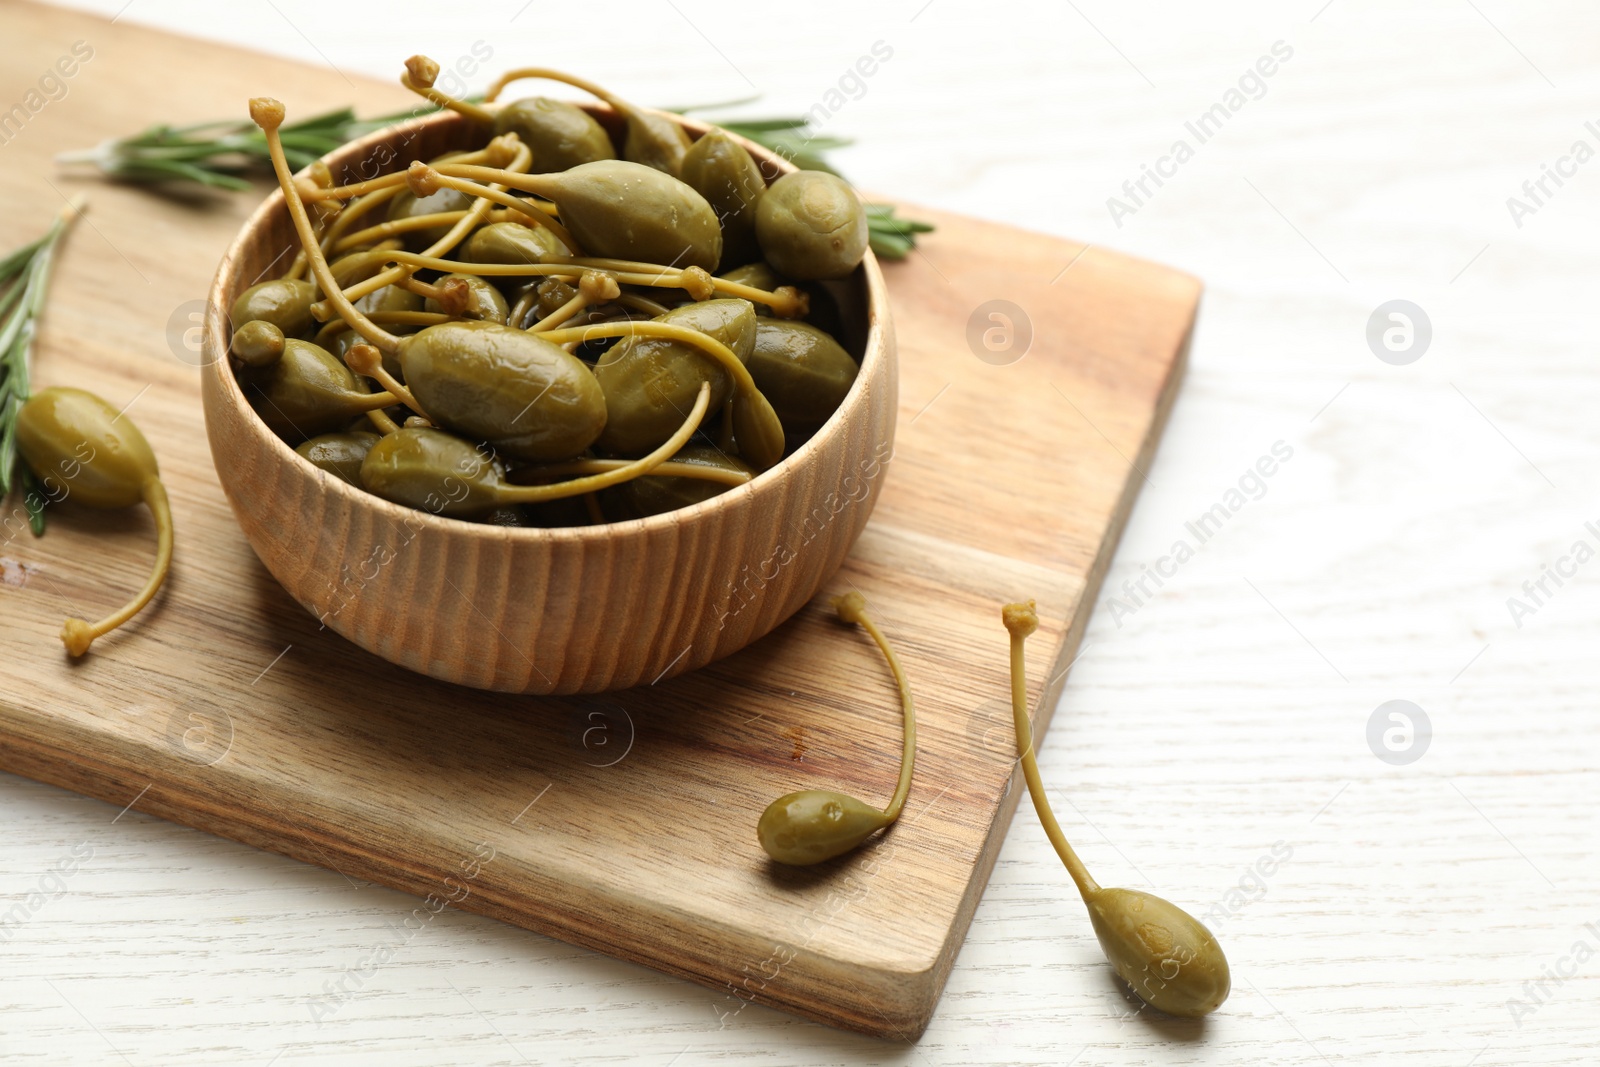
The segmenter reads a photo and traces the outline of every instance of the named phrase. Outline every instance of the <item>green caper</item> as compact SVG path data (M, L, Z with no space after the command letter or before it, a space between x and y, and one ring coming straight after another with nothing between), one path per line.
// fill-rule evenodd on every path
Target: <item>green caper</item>
M715 270L722 253L722 232L715 212L700 194L673 176L634 162L611 160L585 164L558 174L530 176L520 185L557 203L561 220L587 255Z
M841 405L858 374L858 365L830 335L804 322L765 317L758 322L755 342L747 366L760 391L766 396L789 435L803 436L819 428Z
M595 445L604 451L625 455L642 454L664 442L682 421L702 380L712 384L711 405L715 411L726 401L732 386L726 369L689 343L675 340L628 337L608 349L593 372L603 393L607 412L605 430ZM684 305L657 317L656 321L687 327L704 333L727 345L741 361L748 359L756 336L756 318L750 302L737 299L722 299Z
M325 349L310 342L288 338L281 357L251 380L249 393L252 404L267 426L286 439L301 439L337 430L355 415L395 403L394 398L386 393L371 394L351 370Z
M776 861L797 866L818 863L850 851L880 829L893 824L903 811L913 776L916 739L915 713L910 687L899 662L881 631L866 614L866 600L861 593L852 591L831 601L840 620L866 629L883 654L899 689L905 725L900 773L895 793L887 807L881 811L847 794L830 790L807 790L791 793L772 802L764 811L757 825L757 837L764 850Z
M325 434L307 440L296 447L296 452L317 467L354 486L361 487L360 468L367 454L381 435L366 431L348 431Z
M230 343L231 351L244 367L258 369L269 366L280 358L284 350L286 340L281 330L273 324L264 320L250 320L235 330Z
M396 285L388 285L364 296L355 302L355 306L364 313L369 314L377 312L407 312L424 310L425 298L421 295Z
M368 451L359 469L360 482L368 491L393 502L436 514L461 517L485 515L505 503L500 492L505 486L503 466L497 458L484 454L472 443L440 429L406 428L382 436Z
M277 327L287 337L297 337L313 329L315 324L310 308L315 298L316 288L311 282L301 279L280 278L259 283L248 288L235 299L231 309L231 321L235 329L253 320L263 320Z
M35 476L59 499L58 487L64 487L64 497L95 509L119 509L145 502L155 519L158 543L156 563L144 587L125 606L94 624L73 616L65 621L60 637L70 656L83 656L95 639L128 621L149 603L163 583L170 567L173 547L172 515L153 450L132 420L98 396L76 388L52 387L33 394L16 412L15 439L19 456Z
M686 154L690 147L690 141L682 127L674 118L635 108L629 108L624 111L627 122L622 158L676 177L680 175Z
M1231 973L1223 952L1208 929L1186 911L1161 898L1136 889L1103 888L1085 898L1096 937L1114 969L1139 996L1158 1009L1174 1016L1198 1018L1218 1009L1231 992Z
M830 859L856 848L868 837L889 823L884 812L851 796L830 790L802 790L780 797L764 810L757 827L758 840L765 851L778 862L793 865L810 865Z
M764 258L779 272L799 280L845 278L861 261L868 245L869 233L865 209L849 185L835 175L811 170L787 173L771 186L761 198L756 211L756 232Z
M505 221L482 226L474 232L465 245L459 257L466 262L490 264L530 264L544 262L547 257L568 255L569 251L550 231L542 227L524 225L520 223Z
M723 271L749 263L761 255L755 232L756 208L767 187L761 171L747 150L722 129L713 129L693 144L683 160L682 180L705 198L719 217L723 233L723 252L719 267Z
M534 97L516 100L501 107L495 114L493 130L496 136L514 132L532 152L531 174L563 171L582 164L615 158L615 152L608 134L592 116L576 106L543 97ZM477 262L507 262L492 260L473 260Z
M424 410L442 426L484 442L514 457L537 461L574 457L592 444L605 426L608 403L594 374L573 355L537 335L491 322L462 321L434 325L401 340L399 350L404 380Z
M495 286L480 276L460 273L452 273L442 277L434 284L440 284L452 279L458 280L465 285L470 298L467 307L463 313L466 317L504 325L510 312L504 297ZM441 313L443 309L438 301L428 297L423 304L423 311Z
M706 478L651 475L632 480L614 490L622 509L637 517L645 517L691 506L712 498L734 487L727 483ZM756 472L746 463L712 446L690 444L672 456L672 463L720 469L753 477Z
M1066 839L1051 809L1037 765L1029 723L1024 647L1026 639L1038 628L1038 615L1033 601L1005 605L1001 618L1010 636L1011 685L1014 726L1024 777L1041 824L1085 902L1098 939L1114 969L1148 1004L1171 1015L1196 1018L1216 1010L1226 999L1232 986L1229 966L1222 950L1206 927L1178 906L1144 891L1101 887L1090 875Z

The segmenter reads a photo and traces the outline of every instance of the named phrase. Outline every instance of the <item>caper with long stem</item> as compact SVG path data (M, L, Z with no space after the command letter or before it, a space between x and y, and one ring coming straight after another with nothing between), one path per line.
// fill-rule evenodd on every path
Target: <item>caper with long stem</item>
M883 633L866 614L866 601L862 594L855 591L833 598L832 604L841 621L862 626L882 651L901 695L904 724L902 757L898 783L890 802L882 811L852 796L833 790L801 790L778 798L767 807L758 822L757 833L761 846L776 861L791 865L810 865L833 858L857 847L872 834L896 822L903 810L913 778L916 743L915 709L909 683L899 662Z
M603 87L580 77L549 68L527 67L508 71L490 86L484 97L485 102L494 102L509 83L525 79L544 79L568 85L595 96L616 111L627 122L623 151L626 159L657 169L676 177L681 174L684 158L690 147L690 141L680 125L671 119L648 112L622 99Z
M52 387L34 394L19 410L17 418L17 446L22 459L43 483L65 485L65 496L93 508L120 509L142 502L150 509L157 527L157 557L145 586L121 608L95 623L74 616L67 619L59 636L71 657L82 657L94 640L129 621L155 597L169 572L173 550L172 514L153 451L131 419L94 394L76 388Z
M1230 971L1224 953L1207 928L1181 908L1163 899L1139 890L1101 887L1090 875L1061 830L1047 799L1034 752L1028 718L1024 643L1039 626L1034 602L1006 604L1001 615L1010 636L1011 685L1015 733L1025 780L1041 824L1085 902L1099 942L1116 972L1149 1004L1171 1015L1198 1018L1218 1009L1231 989Z

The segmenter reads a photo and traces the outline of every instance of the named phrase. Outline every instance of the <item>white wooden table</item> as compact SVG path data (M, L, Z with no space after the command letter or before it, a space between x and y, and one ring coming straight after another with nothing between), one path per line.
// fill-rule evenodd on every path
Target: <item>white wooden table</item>
M643 100L678 104L762 93L766 113L829 109L823 128L861 139L838 159L863 187L1136 252L1198 273L1209 285L1189 375L1041 758L1065 827L1103 883L1155 887L1208 921L1228 949L1234 997L1204 1025L1138 1014L1111 977L1063 871L1027 809L1017 819L932 1026L917 1045L880 1043L750 1007L719 1028L716 993L474 916L446 910L318 1024L308 1006L380 944L413 902L397 893L10 776L0 776L0 911L34 901L0 948L0 1056L5 1063L254 1064L838 1064L1589 1063L1600 1035L1600 895L1592 891L1600 679L1600 533L1597 332L1600 328L1600 159L1564 160L1579 140L1600 151L1600 22L1592 5L1560 0L1530 11L1504 0L1161 3L810 2L791 15L763 5L738 22L708 0L600 5L243 3L134 0L120 16L387 77L411 51L454 57L487 40L497 69L521 61L570 66ZM1432 340L1394 353L1366 339L1374 310L1397 298L1423 309ZM880 41L893 55L858 84L844 74ZM1388 717L1395 699L1423 710L1432 738ZM1545 164L1568 173L1533 200ZM1278 448L1270 478L1247 474ZM1205 544L1188 525L1211 511ZM125 0L81 4L112 15Z

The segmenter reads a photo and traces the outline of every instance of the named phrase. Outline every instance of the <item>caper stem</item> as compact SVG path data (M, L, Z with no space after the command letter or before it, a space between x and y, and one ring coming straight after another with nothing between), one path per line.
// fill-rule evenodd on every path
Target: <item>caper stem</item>
M524 485L525 480L537 477L562 477L604 473L624 468L633 460L589 458L554 464L524 467L512 473L512 478ZM750 481L752 476L744 471L710 465L669 460L654 468L650 473L663 477L679 477L713 482L730 486L738 486Z
M69 654L76 658L85 654L95 639L124 624L136 615L150 602L164 582L170 569L173 551L173 524L168 496L159 478L149 477L141 487L141 495L152 513L157 527L157 554L153 569L144 587L134 598L117 611L93 624L74 616L65 620L60 637Z
M390 201L404 190L405 186L395 186L354 198L326 230L323 239L323 250L325 255L333 253L333 243L343 236L355 223L370 213L372 209Z
M640 294L635 293L623 292L613 301L627 308L643 312L654 317L666 314L670 309L664 305Z
M382 434L387 435L398 431L402 427L389 416L385 410L380 408L366 412L367 417L374 427Z
M637 112L637 109L597 84L577 76L549 68L533 67L523 67L504 72L484 93L485 103L494 103L506 86L517 80L532 79L550 80L577 88L596 97L624 116Z
M484 124L493 125L495 115L486 109L466 101L451 97L434 87L431 79L437 75L437 64L421 56L415 56L407 64L407 71L400 76L400 81L403 86L442 108L448 108ZM429 65L433 70L419 81L418 77L424 75ZM426 60L425 64L418 64L417 60Z
M1024 644L1027 638L1036 628L1039 621L1032 601L1025 604L1006 605L1003 617L1010 636L1010 655L1012 706L1018 751L1028 789L1042 827L1086 902L1101 890L1067 840L1054 815L1044 788L1035 756L1028 716Z
M385 351L395 351L400 339L368 320L345 296L331 273L311 226L305 206L297 192L284 152L278 129L285 114L281 102L267 98L253 98L250 103L251 117L263 131L274 170L293 224L317 281L342 318L367 340Z
M502 168L459 168L451 164L441 164L442 169L418 161L413 163L408 175L415 176L418 182L435 184L500 204L520 213L534 224L546 228L570 250L579 251L579 245L564 226L546 213L495 186L502 185L512 188L524 188L517 178L527 182L539 176L524 175ZM457 175L460 169L486 172L495 185L487 185Z
M376 261L396 263L414 269L428 269L451 273L470 273L485 277L577 277L590 270L602 270L612 274L620 283L658 288L688 289L697 299L705 299L715 292L772 306L775 313L803 314L806 309L805 294L786 286L779 288L788 292L771 292L716 278L697 268L681 269L662 265L594 257L549 257L538 263L484 264L442 258L429 253L415 253L398 250L372 250L351 254L352 265L366 261L353 259L358 255ZM373 284L374 279L345 291L354 299L383 286Z
M293 185L301 200L308 202L322 200L346 200L372 193L406 185L406 171L397 171L349 184L325 187L317 186L309 182L296 180Z
M543 333L553 330L568 321L589 305L590 301L586 293L578 292L550 313L527 328L529 333Z
M386 388L386 394L390 399L389 404L379 405L384 408L397 400L424 418L430 418L409 389L395 378L384 366L378 351L371 346L357 344L351 346L345 357L347 365L358 374L373 378Z
M770 291L710 275L696 268L680 268L664 265L610 258L573 256L567 257L552 256L542 259L542 263L575 265L627 275L632 283L666 287L694 289L708 286L707 294L696 299L707 299L713 292L767 305L780 317L798 317L809 311L809 297L792 286L780 286L778 290ZM651 282L632 282L633 276L654 274L658 280Z
M620 297L620 287L614 278L606 272L590 271L580 276L578 292L545 317L528 328L531 333L546 333L574 317L586 307L605 303Z
M685 420L669 439L646 456L605 472L547 485L535 486L505 486L497 493L504 503L534 503L590 493L646 475L660 467L683 447L697 430L709 407L710 399L710 383L702 380L694 405Z
M396 235L454 223L468 215L468 209L453 211L439 212L387 221L347 235L339 239L331 250L325 249L325 254L330 251L336 253Z
M455 223L447 233L428 247L424 254L435 255L453 248L484 220L494 205L492 201L478 198L468 210L467 215ZM512 134L492 141L490 147L478 153L469 153L459 158L502 158L508 146L512 157L506 164L506 169L511 172L523 171L532 163L531 149ZM353 301L378 290L402 277L408 277L414 272L403 267L391 267L346 291L347 298ZM326 300L312 306L313 314L322 319L330 312L330 306Z
M904 720L902 761L896 789L884 812L886 824L897 820L903 810L913 778L916 743L915 709L910 685L902 666L884 634L867 614L865 598L858 591L834 598L834 606L841 619L862 626L881 650L893 675L901 697Z
M457 321L458 317L435 312L417 311L378 311L367 314L371 320L379 324L428 326L446 322ZM350 328L342 319L335 318L323 324L314 338L314 343L326 350L335 334Z
M391 197L398 194L407 184L407 172L402 170L347 185L320 186L307 179L293 182L304 200L333 199L346 199L386 192ZM506 161L512 143L521 143L512 134L496 138L484 147L452 157L452 162L468 164ZM507 162L507 169L517 169Z

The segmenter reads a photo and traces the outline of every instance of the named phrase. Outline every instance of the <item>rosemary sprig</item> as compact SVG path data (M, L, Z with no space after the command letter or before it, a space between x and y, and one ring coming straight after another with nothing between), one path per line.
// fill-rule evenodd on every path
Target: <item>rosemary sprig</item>
M44 533L43 492L31 474L20 462L16 448L17 413L30 394L29 361L39 315L43 308L56 246L67 229L82 211L86 200L82 196L63 207L45 235L15 250L0 261L0 501L8 497L20 469L24 501L35 536Z
M95 166L104 176L135 183L186 181L209 187L237 191L250 189L249 175L270 175L271 167L264 136L252 122L216 121L180 126L157 124L137 135L105 141L96 148L58 155L57 162ZM300 169L347 142L374 131L437 110L429 104L408 110L361 121L348 106L280 127L286 155L292 167ZM749 139L786 158L800 168L839 173L824 153L854 143L849 137L811 133L803 116L721 120L720 127ZM896 218L892 205L868 204L870 245L881 258L901 260L915 247L916 234L932 231L931 224ZM753 97L724 103L669 109L681 113L722 109L752 102Z

